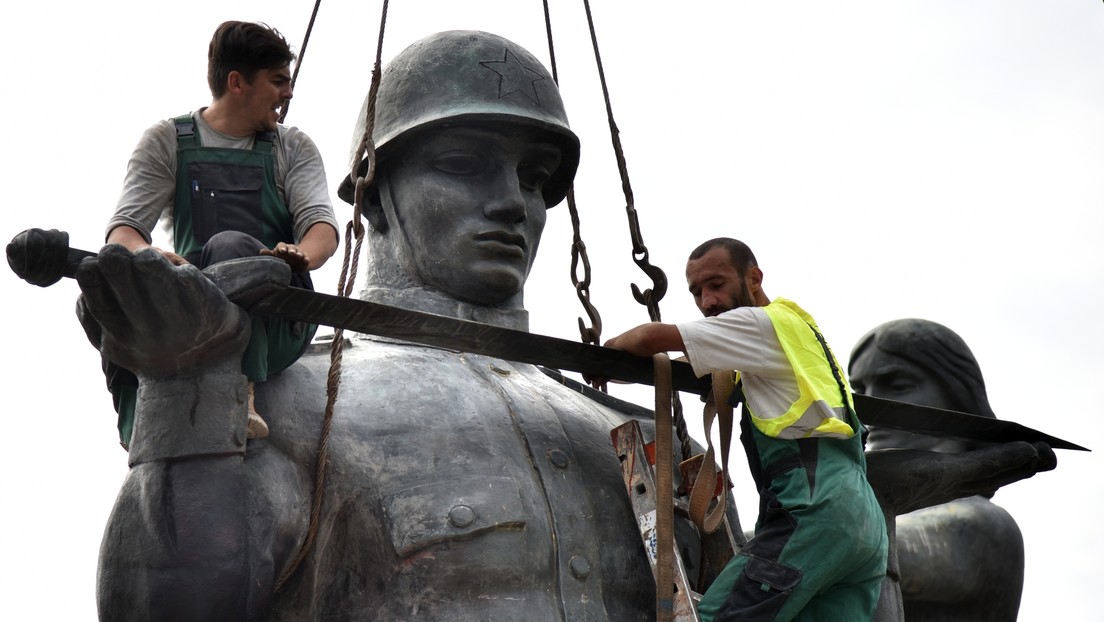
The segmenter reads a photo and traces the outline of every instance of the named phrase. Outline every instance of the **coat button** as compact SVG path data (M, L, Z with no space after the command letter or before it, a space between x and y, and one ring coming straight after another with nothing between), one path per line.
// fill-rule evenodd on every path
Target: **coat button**
M572 574L576 579L582 580L588 577L591 571L589 563L586 559L577 555L571 558L569 562L569 567Z
M569 459L566 453L558 449L552 449L547 454L550 461L556 468L564 469L569 466Z
M450 510L448 516L450 524L458 528L462 528L470 526L474 521L475 517L475 513L470 507L463 505L457 505Z

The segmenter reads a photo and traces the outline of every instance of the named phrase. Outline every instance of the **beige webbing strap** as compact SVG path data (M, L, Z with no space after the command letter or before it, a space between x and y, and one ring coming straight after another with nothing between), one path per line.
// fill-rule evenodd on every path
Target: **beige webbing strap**
M689 516L697 527L707 533L713 533L723 521L725 515L727 494L725 489L728 482L728 461L733 425L733 408L730 404L729 400L734 384L733 372L721 373L712 374L712 390L707 399L703 412L704 433L706 437L707 449L702 466L691 492L689 502ZM714 419L719 419L719 427L722 458L722 485L718 501L710 511L709 505L716 493L717 469L711 431Z
M674 519L672 413L672 376L670 359L664 352L653 355L654 371L655 404L656 506L656 562L657 622L668 622L672 620L674 609Z

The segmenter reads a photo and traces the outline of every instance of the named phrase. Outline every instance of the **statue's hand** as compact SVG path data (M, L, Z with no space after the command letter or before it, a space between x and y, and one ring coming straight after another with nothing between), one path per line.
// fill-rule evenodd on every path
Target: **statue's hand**
M90 339L108 359L140 374L157 375L177 372L242 353L248 340L248 315L235 305L201 272L192 265L175 266L153 249L132 253L117 244L103 247L97 257L83 260L75 275L82 291L78 304L78 314Z
M964 497L993 492L1002 486L1031 477L1036 473L1054 469L1056 465L1056 458L1052 449L1044 443L1030 443L1018 441L990 446L961 453L942 453L908 449L875 450L867 452L868 478L885 511L891 511L897 515Z

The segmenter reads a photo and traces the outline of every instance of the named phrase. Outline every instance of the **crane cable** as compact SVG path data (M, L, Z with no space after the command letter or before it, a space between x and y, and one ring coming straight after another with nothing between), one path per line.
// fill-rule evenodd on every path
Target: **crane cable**
M659 302L666 293L667 279L662 269L649 263L649 252L643 241L632 189L628 174L627 164L620 139L620 133L614 118L589 0L584 0L587 20L607 113L613 147L626 203L626 210L633 247L633 260L652 281L653 287L641 291L637 284L630 284L634 298L641 304L647 307L651 321L656 322L661 321ZM676 393L674 397L674 423L679 441L683 459L689 458L692 454L692 448L681 401Z
M319 8L321 0L316 0L308 24L299 53L291 80L291 88L293 92L306 50ZM282 125L288 113L291 101L290 99L284 103L278 121Z
M571 248L571 268L570 273L572 284L582 305L592 324L589 328L582 318L578 318L578 325L582 342L600 346L602 323L599 312L590 300L591 267L585 244L582 239L579 215L575 199L573 184L568 190L566 199L573 231L573 240ZM559 81L548 0L543 0L544 15L553 81L559 86ZM583 276L579 279L578 272L580 261L583 268Z
M673 459L674 449L671 436L673 426L679 440L682 459L687 459L693 454L681 401L677 392L672 390L670 361L665 352L653 356L654 366L656 445L656 524L657 542L655 572L657 600L656 604L657 622L667 622L673 618L674 600L673 594L674 556L673 513ZM659 302L666 293L667 281L663 270L649 262L649 252L643 241L632 189L618 127L614 118L589 0L583 0L607 113L613 147L624 194L634 261L652 281L654 287L641 291L637 284L630 284L634 299L647 307L651 321L661 321Z

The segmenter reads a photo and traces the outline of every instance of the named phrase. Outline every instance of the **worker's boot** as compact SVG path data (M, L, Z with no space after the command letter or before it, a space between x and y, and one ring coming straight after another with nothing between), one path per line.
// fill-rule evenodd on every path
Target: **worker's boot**
M258 439L267 437L269 433L269 428L261 416L256 412L254 402L254 382L248 382L248 409L247 438L252 439L256 438Z

